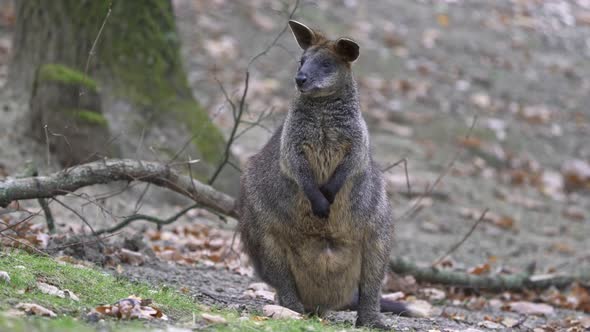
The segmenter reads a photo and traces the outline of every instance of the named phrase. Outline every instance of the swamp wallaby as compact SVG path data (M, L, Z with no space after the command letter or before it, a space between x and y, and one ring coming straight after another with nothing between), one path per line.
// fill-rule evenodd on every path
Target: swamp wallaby
M350 67L359 55L359 46L352 40L345 38L329 40L319 33L296 21L290 21L289 25L303 53L295 80L299 93L293 102L285 120L262 150L251 158L241 180L239 229L244 247L261 279L276 289L279 304L299 312L311 312L321 314L330 309L353 308L358 311L356 326L387 327L382 323L379 311L411 314L403 304L380 299L380 290L393 241L393 220L381 173L371 156L367 127L360 110L357 87Z

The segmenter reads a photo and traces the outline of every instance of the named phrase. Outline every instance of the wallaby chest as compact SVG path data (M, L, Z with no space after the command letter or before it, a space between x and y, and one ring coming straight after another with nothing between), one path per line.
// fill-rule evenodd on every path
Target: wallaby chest
M324 123L316 126L310 125L305 130L306 134L301 141L301 147L319 185L326 183L337 167L345 156L350 151L351 145L351 141L347 136L344 128Z

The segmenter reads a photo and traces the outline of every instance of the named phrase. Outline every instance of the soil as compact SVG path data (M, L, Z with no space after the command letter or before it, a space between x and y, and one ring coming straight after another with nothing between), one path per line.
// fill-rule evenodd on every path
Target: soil
M462 217L462 208L488 209L513 221L508 228L484 221L451 257L456 268L468 268L493 260L493 270L521 271L535 261L539 274L557 268L559 272L589 274L590 199L587 190L561 195L544 194L534 185L515 186L506 166L521 163L558 174L565 162L574 159L590 161L590 28L589 1L429 1L347 0L304 3L294 17L333 36L351 36L361 44L361 57L354 67L361 90L363 107L370 129L375 157L383 166L406 157L414 191L422 190L425 183L432 183L459 152L454 168L436 189L442 195L429 198L418 213L405 215L415 201L405 197L403 180L394 186L392 199L398 219L395 255L430 264L465 235L475 220ZM229 132L232 116L216 81L221 81L232 96L239 97L248 61L270 43L287 21L282 1L261 0L249 2L176 0L175 4L188 76L199 102L210 110L213 121ZM284 116L293 92L292 78L300 52L288 31L267 54L252 64L248 108L251 119L272 107L273 115L240 138L232 150L242 162L258 150ZM134 279L184 288L203 304L258 312L266 301L244 298L242 294L253 280L224 270L200 266L180 266L161 261L139 266L123 266L124 274ZM43 173L57 168L45 158L45 148L25 136L28 102L15 92L4 88L0 95L0 162L6 174L16 174L27 159L36 160ZM477 324L486 316L521 317L489 307L475 311L452 305L438 309L466 316L464 321L449 319L447 315L426 319L388 317L389 322L402 331L487 329ZM114 198L104 199L104 205L118 217L133 212L143 189L140 185ZM160 203L161 191L151 188L138 210L146 214L172 215L184 201ZM515 158L508 160L502 154L476 148L462 148L456 144L467 133L475 115L478 120L471 134L482 146L499 148ZM530 316L518 329L525 331L553 321L584 313L559 310L549 318ZM73 197L66 202L91 214L96 227L112 223L114 218ZM55 205L55 212L62 229L81 230L80 221L70 212ZM354 313L337 312L329 317L335 321L354 321ZM581 221L563 216L571 206L582 212ZM403 169L398 167L386 172L389 179L403 179ZM10 45L10 28L1 29L0 45ZM89 196L113 190L113 186L87 188ZM541 117L538 121L524 118L524 109ZM516 195L536 204L515 203ZM9 62L0 61L0 79ZM150 226L132 226L130 233ZM201 222L184 217L179 222Z
M192 267L156 261L142 266L124 266L122 274L132 280L143 281L179 288L191 295L200 303L211 307L228 308L251 314L260 313L262 306L273 303L262 299L252 299L244 295L250 284L257 281L255 279L235 274L223 269L208 267ZM439 311L444 311L445 315L428 318L413 318L396 316L384 313L385 322L397 331L425 331L433 329L464 331L470 327L476 327L484 332L488 329L477 326L487 318L492 317L510 318L518 320L524 319L521 315L503 311L498 308L487 307L478 311L468 310L461 306L446 305L437 307ZM536 316L528 316L516 330L523 331L570 317L581 316L577 312L566 310L556 310L555 315L550 317ZM326 318L333 322L354 324L356 313L348 311L337 311L329 314ZM449 316L464 317L461 321L445 318Z

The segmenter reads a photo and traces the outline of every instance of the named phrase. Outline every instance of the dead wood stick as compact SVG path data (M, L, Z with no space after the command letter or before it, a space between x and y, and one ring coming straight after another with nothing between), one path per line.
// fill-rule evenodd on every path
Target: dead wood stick
M583 276L578 277L567 275L535 276L527 272L510 275L492 275L486 276L474 275L459 271L440 269L432 266L424 267L419 267L415 263L399 258L395 258L390 261L389 266L390 270L401 275L412 275L417 281L448 285L465 288L486 290L495 292L508 291L521 291L527 289L544 289L553 286L559 288L565 287L578 280L584 280Z
M8 180L0 183L0 206L5 207L11 202L16 200L46 198L65 195L83 187L99 184L104 184L117 181L139 181L151 183L168 189L193 199L197 203L201 204L205 208L209 208L217 212L236 218L238 217L234 199L230 196L218 191L211 187L189 177L180 174L169 166L162 163L125 159L104 159L104 160L78 165L49 175Z
M0 183L0 206L7 206L11 201L26 199L48 198L68 194L83 187L98 184L103 184L116 181L143 181L167 188L178 193L189 197L202 206L218 213L237 218L238 214L234 198L187 176L181 175L169 166L161 163L124 159L107 159L80 165L46 176L42 176L8 180ZM395 259L389 262L389 269L397 274L412 275L419 281L494 291L515 291L531 288L564 287L577 280L583 281L590 279L588 276L555 275L541 278L528 272L512 275L478 276L459 271L450 271L431 267L419 267L415 263L401 259Z

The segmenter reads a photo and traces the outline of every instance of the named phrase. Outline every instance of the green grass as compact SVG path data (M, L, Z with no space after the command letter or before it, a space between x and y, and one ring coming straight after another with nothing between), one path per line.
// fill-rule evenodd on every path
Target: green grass
M80 315L101 304L110 304L132 295L151 299L170 316L178 318L191 315L196 309L195 303L189 298L169 288L155 288L143 283L132 283L125 279L118 278L93 268L79 267L70 264L60 263L48 257L32 255L18 251L5 252L0 255L0 270L8 273L11 279L11 284L1 283L0 288L0 309L6 309L19 302L33 302L46 307L58 313L64 313L72 315ZM38 280L54 285L63 290L68 289L79 297L79 302L42 293L37 290L35 285Z
M144 331L163 326L163 321L148 322L144 321L117 321L109 318L99 323L89 323L84 320L85 315L97 305L110 304L132 295L153 300L154 304L170 317L169 323L180 327L193 328L197 327L219 331L339 331L347 330L369 331L365 329L354 329L349 325L341 325L329 323L316 318L310 318L302 320L280 320L262 319L255 315L249 315L242 319L238 311L219 308L207 309L207 312L224 317L228 323L209 325L200 317L204 309L189 297L171 288L160 288L143 283L135 283L123 278L119 278L95 268L77 266L67 263L59 262L50 257L33 255L17 250L0 252L0 271L6 271L11 279L10 284L0 280L0 331L30 332L69 331ZM58 318L28 317L14 315L15 305L22 302L36 303L54 311ZM54 285L63 290L68 289L79 297L79 302L41 293L36 287L37 280Z

